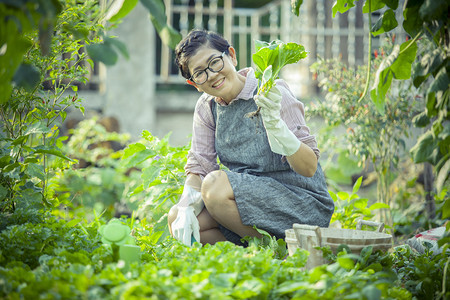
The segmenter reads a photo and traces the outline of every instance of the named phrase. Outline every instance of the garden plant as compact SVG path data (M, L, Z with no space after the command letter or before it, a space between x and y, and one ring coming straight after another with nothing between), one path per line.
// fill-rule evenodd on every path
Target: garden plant
M112 64L121 56L127 57L126 45L106 33L136 6L139 0L111 1L86 1L30 0L12 1L0 0L0 271L0 299L424 299L449 299L450 293L448 224L443 238L438 241L441 252L433 252L427 243L423 254L403 243L396 244L388 251L375 251L369 246L356 255L343 245L336 254L325 247L321 250L330 262L311 269L305 268L309 253L299 248L293 255L287 255L286 243L261 231L263 239L247 238L248 248L226 242L188 247L169 236L166 221L169 207L178 201L183 189L185 164L189 145L174 147L169 144L169 136L159 138L147 131L142 132L142 140L131 142L128 135L107 131L96 118L82 121L65 136L58 130L69 109L84 110L77 87L88 82L89 70L95 61ZM400 162L410 154L416 164L428 161L434 168L436 177L435 216L422 224L443 225L450 216L448 173L449 167L448 72L448 4L444 1L407 1L404 7L397 7L398 1L367 0L363 8L366 13L381 9L386 10L370 34L385 34L395 27L392 11L401 9L405 20L402 26L412 38L399 45L391 39L378 53L384 52L359 69L350 70L338 60L320 61L312 68L325 79L320 85L327 88L327 103L316 109L333 126L340 124L351 128L347 137L351 152L361 164L369 161L375 165L380 194L378 200L360 196L363 178L359 176L348 192L334 184L329 191L337 206L330 225L353 230L357 219L374 220L381 209L397 217L399 208L396 196L387 189ZM166 24L163 0L140 0L150 13L152 23L167 45L175 45L179 34ZM409 131L411 122L428 129L410 150L405 143L403 155L395 150ZM123 261L118 250L123 245L139 246L139 259ZM354 6L354 1L337 0L332 11L342 13ZM125 233L119 239L106 233L108 226L114 225ZM348 78L359 78L362 87L347 88ZM401 225L394 216L390 222L391 233L395 234ZM297 15L303 1L292 1L292 9ZM402 235L414 236L414 232L403 227ZM338 74L342 81L328 76ZM408 200L407 191L402 194Z

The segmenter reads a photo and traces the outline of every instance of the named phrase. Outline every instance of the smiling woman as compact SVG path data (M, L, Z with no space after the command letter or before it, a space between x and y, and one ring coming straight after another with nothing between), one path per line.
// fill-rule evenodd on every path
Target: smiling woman
M258 81L252 68L236 70L237 58L235 49L217 33L194 29L176 47L176 62L186 82L203 93L196 105L193 122L192 145L185 168L187 176L184 191L178 204L169 211L169 228L173 236L187 245L191 245L192 241L199 241L203 244L227 240L242 245L241 239L246 236L260 236L255 226L268 232L278 238L285 238L285 231L297 223L327 227L334 209L334 205L327 188L321 167L318 162L319 154L315 137L311 135L305 121L303 104L297 100L283 80L277 80L267 94L257 96ZM252 119L245 116L255 110L259 105L262 111ZM227 170L219 170L217 156Z

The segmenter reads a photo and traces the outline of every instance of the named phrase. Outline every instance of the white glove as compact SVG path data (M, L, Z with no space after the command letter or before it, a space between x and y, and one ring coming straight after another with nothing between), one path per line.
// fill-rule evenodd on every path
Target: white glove
M201 197L201 193L190 186L186 185L185 184L183 192L177 205L179 207L185 207L189 206L193 207L195 215L196 216L198 216L203 209L204 207L204 203Z
M174 238L178 240L184 244L188 246L192 246L192 235L196 241L200 241L199 227L199 223L194 213L194 207L188 206L186 207L178 207L177 217L172 224L172 230Z
M186 245L191 246L191 239L193 234L196 241L200 243L199 224L197 217L204 208L204 203L201 197L201 193L189 186L185 184L183 192L177 205L178 210L177 217L172 224L172 230L174 238L180 241Z
M274 86L267 94L266 96L262 95L256 95L254 99L256 103L261 109L260 111L269 141L270 146L273 152L286 156L289 156L295 153L300 147L301 143L295 135L289 129L286 124L281 118L280 113L282 96L279 90Z

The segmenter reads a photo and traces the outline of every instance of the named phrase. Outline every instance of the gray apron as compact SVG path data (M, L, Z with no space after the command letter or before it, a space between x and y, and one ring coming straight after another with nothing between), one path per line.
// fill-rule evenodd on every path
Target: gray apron
M282 156L271 151L265 129L260 115L250 118L244 115L257 109L254 99L246 100L239 99L226 106L218 105L212 98L212 111L216 125L215 140L215 146L220 162L228 168L227 173L242 221L244 225L255 226L268 232L279 238L285 238L285 230L291 228L294 223L313 225L328 227L334 208L334 203L329 194L323 172L319 163L314 177L305 177L292 170L286 159L282 160ZM221 225L221 230L227 239L237 244L241 244L239 236Z

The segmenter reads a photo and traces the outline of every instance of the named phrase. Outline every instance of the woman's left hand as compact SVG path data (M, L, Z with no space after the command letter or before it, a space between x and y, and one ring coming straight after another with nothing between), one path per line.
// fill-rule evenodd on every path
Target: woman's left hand
M289 129L286 124L281 118L280 113L282 96L279 90L274 86L267 94L266 96L260 95L255 95L255 103L261 108L260 113L262 117L272 151L285 156L289 156L295 153L301 147L301 143L295 135Z

